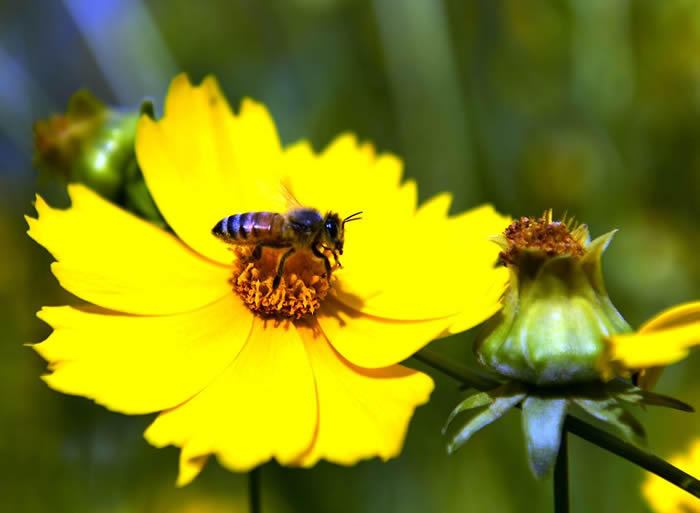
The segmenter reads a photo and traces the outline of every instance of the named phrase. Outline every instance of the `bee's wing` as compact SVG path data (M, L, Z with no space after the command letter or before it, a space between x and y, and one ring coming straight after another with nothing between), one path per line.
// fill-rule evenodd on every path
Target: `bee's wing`
M301 203L297 200L291 189L291 184L288 178L284 178L280 183L280 192L282 197L286 204L287 210L290 210L302 207Z

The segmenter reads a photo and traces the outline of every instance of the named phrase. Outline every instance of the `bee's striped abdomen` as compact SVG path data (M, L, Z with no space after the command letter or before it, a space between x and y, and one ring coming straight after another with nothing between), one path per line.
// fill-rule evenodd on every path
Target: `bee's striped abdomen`
M234 242L238 244L254 244L275 241L279 240L284 222L284 218L280 214L269 212L248 212L232 215L224 218L216 224L212 231L214 235L228 242Z

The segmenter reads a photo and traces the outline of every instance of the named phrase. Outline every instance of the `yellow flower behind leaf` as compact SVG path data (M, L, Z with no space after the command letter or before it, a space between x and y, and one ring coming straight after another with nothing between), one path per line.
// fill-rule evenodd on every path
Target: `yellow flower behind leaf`
M646 322L636 333L616 335L607 339L605 352L599 362L599 368L605 377L610 377L616 374L628 374L632 372L639 372L638 383L641 388L651 389L658 379L664 366L677 362L686 357L692 348L700 345L700 300L675 306L663 312Z
M212 453L230 470L246 471L274 457L283 465L309 467L321 459L347 465L375 455L385 460L399 454L413 409L427 401L434 384L428 376L397 364L436 337L476 325L496 312L507 277L504 269L494 267L498 252L487 238L509 221L487 205L449 218L450 195L441 195L417 208L415 182L402 180L402 163L392 155L376 155L371 145L358 143L352 135L339 136L319 155L305 142L282 148L273 121L263 106L247 99L234 115L212 77L195 87L181 74L171 83L162 120L140 119L136 144L137 155L149 190L174 235L127 213L80 185L69 186L72 208L56 210L37 197L37 219L28 218L30 236L49 250L57 260L51 268L63 287L92 305L47 307L38 314L55 331L34 349L50 363L46 382L58 391L85 396L112 410L130 414L161 412L144 434L157 448L171 444L181 447L179 485L194 479ZM233 248L214 237L210 230L222 217L245 212L285 212L290 206L280 192L283 183L302 205L344 216L363 210L363 220L346 227L342 269L335 261L330 276L311 251L301 250L289 260L278 288L272 288L270 273L279 251L265 247L263 258L253 258L247 248ZM261 303L289 314L303 308L302 315L260 315Z
M700 513L700 500L684 490L654 474L650 474L642 488L643 493L653 510L657 513ZM676 455L669 459L670 463L691 475L698 475L700 471L700 439L696 439L686 452Z

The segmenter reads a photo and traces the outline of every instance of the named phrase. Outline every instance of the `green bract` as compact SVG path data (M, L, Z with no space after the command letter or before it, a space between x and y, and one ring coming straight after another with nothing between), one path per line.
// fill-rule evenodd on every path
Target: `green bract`
M694 408L673 398L646 391L620 380L614 380L607 383L596 381L578 385L540 387L515 381L510 381L494 389L472 395L463 400L450 414L443 432L447 432L449 425L463 412L481 408L480 412L468 419L451 437L447 451L451 453L458 449L478 431L518 406L522 409L522 425L525 438L530 466L535 476L539 478L548 474L554 466L562 435L562 427L567 413L596 419L613 428L628 441L638 445L646 445L644 428L626 408L633 405L655 405L690 412Z
M603 349L603 337L613 334L630 332L631 328L614 307L605 290L600 263L601 256L614 234L614 230L598 238L586 246L582 257L567 254L550 256L540 249L526 248L519 250L517 265L510 265L510 284L505 296L503 309L487 323L477 339L475 351L481 362L503 376L538 385L558 385L591 381L599 378L595 364Z

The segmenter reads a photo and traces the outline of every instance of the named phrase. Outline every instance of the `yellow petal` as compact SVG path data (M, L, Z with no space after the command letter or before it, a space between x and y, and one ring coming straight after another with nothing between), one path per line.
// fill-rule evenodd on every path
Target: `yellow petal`
M444 336L458 333L465 331L474 327L488 319L499 311L502 307L501 299L506 289L509 274L507 268L500 267L491 273L492 282L490 286L484 282L480 290L481 296L475 294L473 290L467 287L463 292L462 301L463 308L461 312L455 316L453 322L443 334Z
M700 302L693 302L674 307L660 314L646 323L637 333L613 336L608 339L605 353L599 363L599 367L606 378L614 374L634 370L665 366L685 358L691 348L700 345ZM649 388L660 372L657 368L650 375L644 376L641 385L645 388Z
M685 358L691 348L700 344L700 321L680 327L650 333L613 336L611 342L613 346L611 359L620 362L626 369L637 369L670 364Z
M464 301L483 297L492 289L495 278L504 281L507 273L494 269L499 249L487 238L504 230L510 220L486 205L452 218L446 217L451 199L450 194L441 194L427 202L416 212L416 186L411 182L401 185L402 162L393 155L376 155L371 145L358 143L354 136L346 134L336 138L319 156L315 155L307 144L299 144L285 151L284 167L293 191L299 202L319 209L339 212L342 217L361 210L363 220L347 224L345 234L345 248L342 260L344 268L335 273L338 299L355 309L380 317L410 320L436 318L483 306L484 310L471 315L482 320L499 307L492 302Z
M384 231L393 227L392 223L396 218L401 219L414 213L416 202L416 196L400 192L400 184L402 173L402 162L397 157L387 154L376 156L372 145L359 143L353 134L343 134L334 139L320 155L314 153L308 143L303 142L284 150L284 175L290 189L301 204L316 208L323 212L329 210L340 213L343 217L362 209L369 216L363 216L363 221L347 225L348 235L359 230L358 226L366 225L365 219L381 220Z
M200 393L185 403L160 414L145 433L146 439L157 447L173 444L182 448L184 458L189 460L213 453L223 465L234 471L246 471L274 457L282 464L288 464L301 456L310 446L317 423L316 392L308 355L296 329L291 323L285 322L276 326L273 321L264 321L256 318L248 341L234 362L213 382Z
M700 302L690 302L670 308L646 322L640 329L639 333L651 332L684 324L690 322L695 322L700 321ZM644 389L651 390L660 378L664 368L663 366L656 366L645 369L643 369L638 373L636 385Z
M166 98L164 118L156 122L145 116L139 122L136 141L136 153L149 189L163 216L180 238L197 251L219 262L226 263L231 262L231 255L224 243L212 236L211 230L220 219L229 215L249 211L271 210L280 195L281 149L274 123L264 106L249 100L243 101L239 116L234 116L215 79L207 77L200 86L192 86L186 75L182 74L173 80Z
M444 331L451 322L451 318L446 318L423 321L406 321L387 319L371 316L352 309L332 298L327 298L317 315L317 320L324 333L335 349L353 364L367 368L377 368L390 366L407 358Z
M230 293L230 269L213 263L194 253L174 236L120 209L81 185L72 185L68 187L73 206L66 210L52 209L38 196L36 202L38 219L28 218L30 236L50 251L57 261L52 268L62 286L75 295L106 308L130 313L149 314L166 314L182 312L201 307Z
M431 378L417 371L396 365L379 369L363 369L348 362L333 349L322 334L309 328L299 328L310 356L318 394L318 426L312 448L295 463L309 468L322 458L338 464L351 465L362 459L377 456L384 460L397 456L401 450L409 422L416 407L427 402L433 387Z
M133 414L147 413L169 408L181 403L200 391L219 375L234 359L247 339L252 323L252 315L232 293L224 298L201 309L177 315L149 317L117 314L94 307L78 308L66 306L45 308L38 313L39 317L55 329L47 340L32 347L49 362L52 373L43 377L49 386L61 392L88 397L112 410Z

